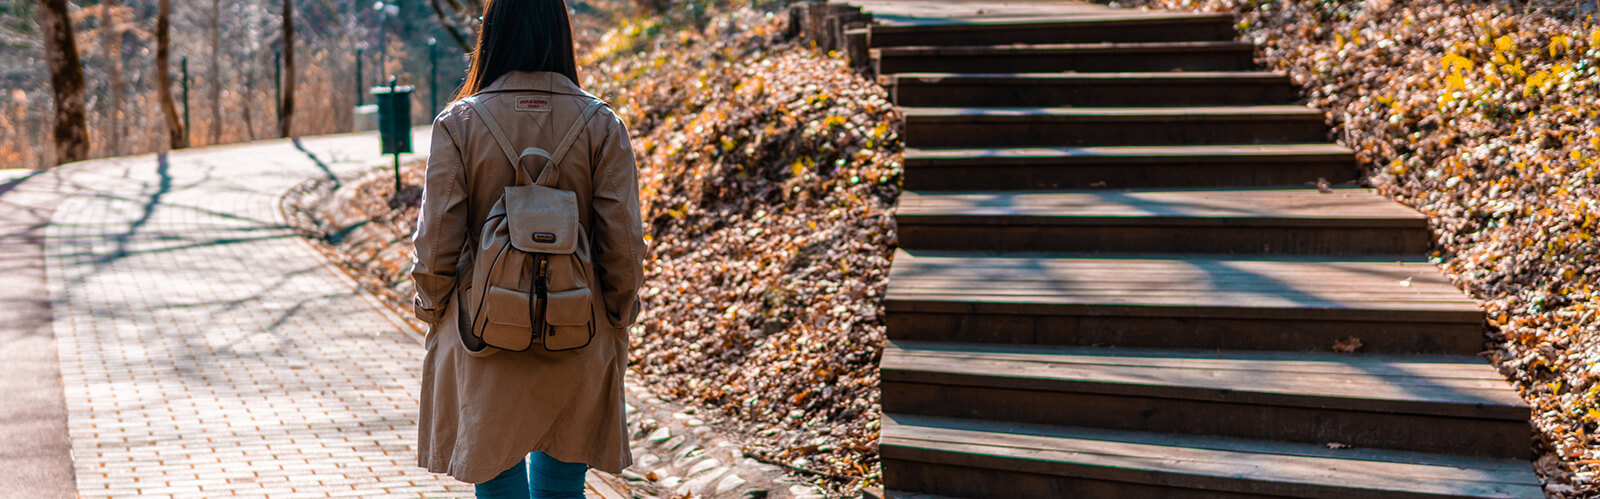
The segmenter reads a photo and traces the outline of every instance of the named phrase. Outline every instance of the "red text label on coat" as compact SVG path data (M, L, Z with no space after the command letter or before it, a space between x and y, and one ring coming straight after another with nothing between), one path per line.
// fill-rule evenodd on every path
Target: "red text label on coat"
M520 111L548 112L552 106L548 97L525 96L520 96L516 98L515 110Z

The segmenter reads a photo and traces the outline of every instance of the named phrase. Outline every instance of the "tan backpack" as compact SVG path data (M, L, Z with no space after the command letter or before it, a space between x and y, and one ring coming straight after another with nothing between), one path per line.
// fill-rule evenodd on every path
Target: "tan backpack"
M526 148L518 155L500 126L474 96L468 101L490 130L515 171L516 183L506 187L479 232L470 287L462 292L469 327L462 328L461 338L468 351L481 354L493 348L521 352L538 345L549 351L575 350L589 344L594 334L592 294L589 284L593 269L589 238L579 220L579 207L574 193L556 188L561 159L603 103L592 100L552 153L537 147ZM536 178L529 170L529 162L543 167Z

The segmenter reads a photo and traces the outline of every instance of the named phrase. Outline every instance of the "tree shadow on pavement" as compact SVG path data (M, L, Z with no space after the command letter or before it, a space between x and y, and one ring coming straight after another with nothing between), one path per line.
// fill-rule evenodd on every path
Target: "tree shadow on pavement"
M333 190L337 190L342 186L339 179L328 165L309 150L303 146L300 138L296 137L291 140L295 148L306 155L324 174L333 186Z

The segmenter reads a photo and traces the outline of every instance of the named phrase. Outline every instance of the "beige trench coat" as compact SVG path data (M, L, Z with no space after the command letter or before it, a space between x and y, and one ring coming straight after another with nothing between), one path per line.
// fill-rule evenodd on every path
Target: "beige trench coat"
M596 334L589 345L575 351L550 352L537 349L478 357L467 354L459 338L461 326L454 293L471 275L471 256L463 251L468 236L475 237L504 187L515 182L513 170L495 139L467 103L457 101L444 110L435 120L415 246L416 315L431 325L427 334L418 433L419 466L472 483L487 481L532 451L542 451L561 461L583 463L614 474L632 463L625 428L622 385L627 355L627 328L639 314L637 292L642 280L643 244L635 161L625 126L608 108L601 107L559 164L558 188L576 192L582 226L591 236L595 271L590 287L601 292L593 307ZM554 73L512 72L492 83L476 96L504 129L515 149L538 146L551 151L593 98L564 76Z

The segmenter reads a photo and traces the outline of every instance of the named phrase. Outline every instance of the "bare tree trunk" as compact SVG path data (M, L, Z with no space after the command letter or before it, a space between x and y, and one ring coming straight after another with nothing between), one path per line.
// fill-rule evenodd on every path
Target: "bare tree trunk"
M283 0L282 5L284 79L283 83L282 112L280 123L280 137L286 138L291 136L291 124L294 108L294 90L295 86L294 53L293 0Z
M264 17L256 16L246 13L241 16L246 19L242 26L248 40L245 55L241 58L236 56L234 60L243 73L245 89L243 96L241 109L246 127L247 136L246 141L252 141L258 138L252 110L259 101L257 95L257 73L263 65L259 56L264 52L262 41L263 35L270 27ZM277 103L278 96L274 94L271 99Z
M173 99L169 66L170 54L170 0L159 0L157 30L157 54L156 63L158 95L168 125L170 150L188 148L187 134Z
M117 7L117 0L106 0L103 4L102 40L105 58L109 74L109 100L108 113L110 120L110 129L108 133L108 155L115 156L125 154L122 142L124 135L124 128L122 122L122 104L124 89L123 85L121 48L122 34L116 25Z
M247 134L246 141L252 141L256 139L256 131L254 126L253 117L251 110L255 101L255 77L256 65L253 58L242 65L245 82L244 99L244 104L241 108L243 113L243 120L246 126L246 130Z
M212 0L210 22L210 86L211 114L210 144L220 143L222 130L222 121L220 105L221 93L221 81L222 77L219 69L220 23L220 0Z
M66 0L41 0L42 9L38 12L51 79L55 108L54 142L57 164L80 161L88 158L89 148L86 113L84 77L67 8Z

